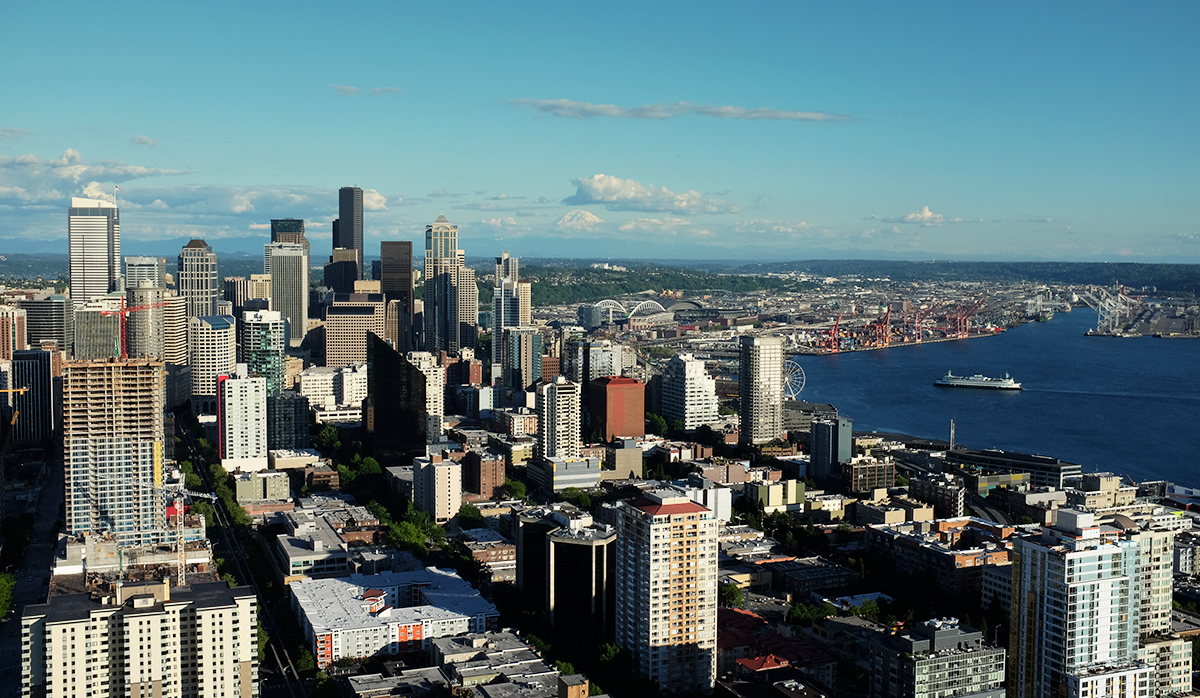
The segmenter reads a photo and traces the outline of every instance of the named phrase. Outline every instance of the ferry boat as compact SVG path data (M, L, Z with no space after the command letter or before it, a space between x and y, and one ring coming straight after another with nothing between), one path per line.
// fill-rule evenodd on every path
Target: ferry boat
M1009 390L1022 390L1022 385L1014 380L1006 373L1003 379L989 377L978 374L968 377L955 376L951 371L947 371L946 375L934 383L938 386Z

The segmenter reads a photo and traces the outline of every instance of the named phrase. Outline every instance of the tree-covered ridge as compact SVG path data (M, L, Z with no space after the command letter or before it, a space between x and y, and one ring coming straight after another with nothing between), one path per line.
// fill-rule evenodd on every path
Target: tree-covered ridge
M648 291L660 292L664 290L744 292L798 286L795 281L756 275L720 274L677 267L643 266L629 267L625 272L587 267L569 268L530 265L522 268L521 277L532 281L533 305L556 305L592 301Z

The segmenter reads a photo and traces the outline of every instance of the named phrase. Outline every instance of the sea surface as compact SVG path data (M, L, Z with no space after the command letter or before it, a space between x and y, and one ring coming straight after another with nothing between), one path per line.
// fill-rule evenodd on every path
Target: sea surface
M1200 339L1088 337L1084 332L1096 322L1096 312L1079 308L1070 313L1058 313L1051 321L1020 326L996 336L833 355L796 357L807 375L802 400L832 404L860 430L891 432L948 440L951 420L955 420L955 442L971 448L994 448L1045 455L1084 465L1084 471L1110 471L1128 475L1136 481L1166 479L1181 485L1200 487ZM935 387L933 383L949 370L960 376L978 373L1001 378L1007 372L1025 387L1021 392Z

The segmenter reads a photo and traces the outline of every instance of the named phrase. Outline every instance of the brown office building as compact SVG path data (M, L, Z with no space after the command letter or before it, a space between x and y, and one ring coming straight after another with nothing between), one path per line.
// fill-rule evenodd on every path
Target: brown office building
M600 377L590 383L588 394L588 405L590 420L586 433L598 430L602 433L605 441L610 441L617 437L639 437L645 435L645 385L636 379L614 376Z

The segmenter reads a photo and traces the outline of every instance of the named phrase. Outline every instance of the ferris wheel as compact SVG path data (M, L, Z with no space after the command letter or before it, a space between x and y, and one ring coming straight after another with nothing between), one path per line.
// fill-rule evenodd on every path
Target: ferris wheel
M806 380L804 371L800 364L793 359L789 359L783 363L783 372L782 374L784 394L787 399L794 400L799 400L800 394L805 386Z

